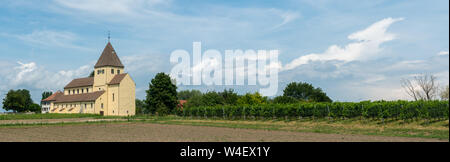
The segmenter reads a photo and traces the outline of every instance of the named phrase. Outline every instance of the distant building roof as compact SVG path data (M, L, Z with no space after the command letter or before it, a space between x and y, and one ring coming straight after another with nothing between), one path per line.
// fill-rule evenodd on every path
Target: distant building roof
M183 105L184 104L188 101L186 100L179 100L179 103Z
M54 102L57 103L75 102L81 102L94 101L104 93L106 91L95 91L95 92L79 94L67 95L62 95L58 96Z
M124 66L121 62L115 51L110 42L108 42L101 55L94 67L96 68L101 67L108 66L119 67L123 68Z
M187 103L187 100L178 100L178 102L177 107L181 108L182 111L183 108L185 103Z
M127 74L128 73L121 73L123 74L118 74L114 76L108 84L110 85L115 84L120 84L120 83Z
M94 82L94 77L88 77L86 78L80 78L72 80L69 84L68 84L63 88L72 88L79 87L92 86Z
M54 93L48 97L42 100L42 101L46 102L44 101L55 101L58 96L62 95L64 94L60 91L58 91Z

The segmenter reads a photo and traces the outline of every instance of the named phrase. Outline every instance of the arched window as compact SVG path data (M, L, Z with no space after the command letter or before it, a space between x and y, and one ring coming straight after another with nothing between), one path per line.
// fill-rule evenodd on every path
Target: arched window
M86 93L89 93L89 88L86 88Z

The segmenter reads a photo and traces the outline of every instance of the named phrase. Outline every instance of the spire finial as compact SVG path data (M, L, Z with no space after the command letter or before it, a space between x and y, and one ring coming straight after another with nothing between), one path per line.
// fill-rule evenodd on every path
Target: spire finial
M110 31L108 31L108 44L110 41Z

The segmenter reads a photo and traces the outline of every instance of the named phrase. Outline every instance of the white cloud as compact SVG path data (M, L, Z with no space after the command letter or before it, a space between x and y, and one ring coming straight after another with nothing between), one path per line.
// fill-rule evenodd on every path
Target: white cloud
M94 0L96 1L88 0L54 0L60 5L69 8L83 11L87 12L91 12L99 14L115 14L136 15L140 11L146 7L150 7L161 4L167 4L171 1L159 0Z
M61 70L56 72L47 70L42 67L39 67L35 62L31 62L27 63L17 62L17 64L10 64L6 66L14 66L8 68L13 70L5 71L0 72L0 77L4 79L0 80L0 81L3 86L0 87L2 91L18 88L25 88L47 90L56 90L61 89L73 79L81 77L87 77L91 71L93 65L85 65L73 70Z
M269 10L279 15L282 20L283 21L279 24L273 27L273 29L279 28L280 27L291 22L300 17L300 14L297 12L287 11L283 11L272 9L273 10Z
M428 65L427 65L429 62L425 60L407 60L405 61L400 61L388 66L384 67L379 70L384 71L399 71L404 70L402 71L420 70L427 69Z
M164 58L162 54L152 53L148 53L150 54L138 54L134 55L124 56L120 58L126 68L126 71L136 75L161 72L160 71L163 69L165 69Z
M449 55L449 51L442 51L437 54L440 56Z
M91 49L84 47L76 45L75 46L75 41L79 40L78 36L75 34L71 32L63 31L41 30L36 30L29 34L16 34L18 35L3 33L0 35L12 37L37 46L54 47L70 48L84 50L92 51Z
M336 60L346 62L357 60L364 60L370 58L374 56L382 50L380 46L383 43L395 39L395 34L387 33L386 31L389 26L395 22L403 20L403 18L386 18L373 24L367 28L361 31L356 32L348 36L348 39L356 41L352 43L348 44L344 47L340 47L337 45L333 45L328 48L324 53L316 54L315 53L302 56L285 65L283 70L290 70L302 65L307 64L312 61L325 61Z

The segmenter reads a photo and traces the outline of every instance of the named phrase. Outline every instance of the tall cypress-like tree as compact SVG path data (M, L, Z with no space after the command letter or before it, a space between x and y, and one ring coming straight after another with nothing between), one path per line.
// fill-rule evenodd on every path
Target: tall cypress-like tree
M164 115L169 112L171 112L176 108L177 104L177 93L176 89L177 89L176 85L171 80L170 76L164 73L158 73L155 77L155 78L151 80L151 83L149 83L149 89L145 92L147 93L145 102L146 102L147 109L146 112L149 113L154 113L158 112L159 115Z
M41 100L45 99L52 95L53 93L49 91L46 91L42 93L42 99Z

